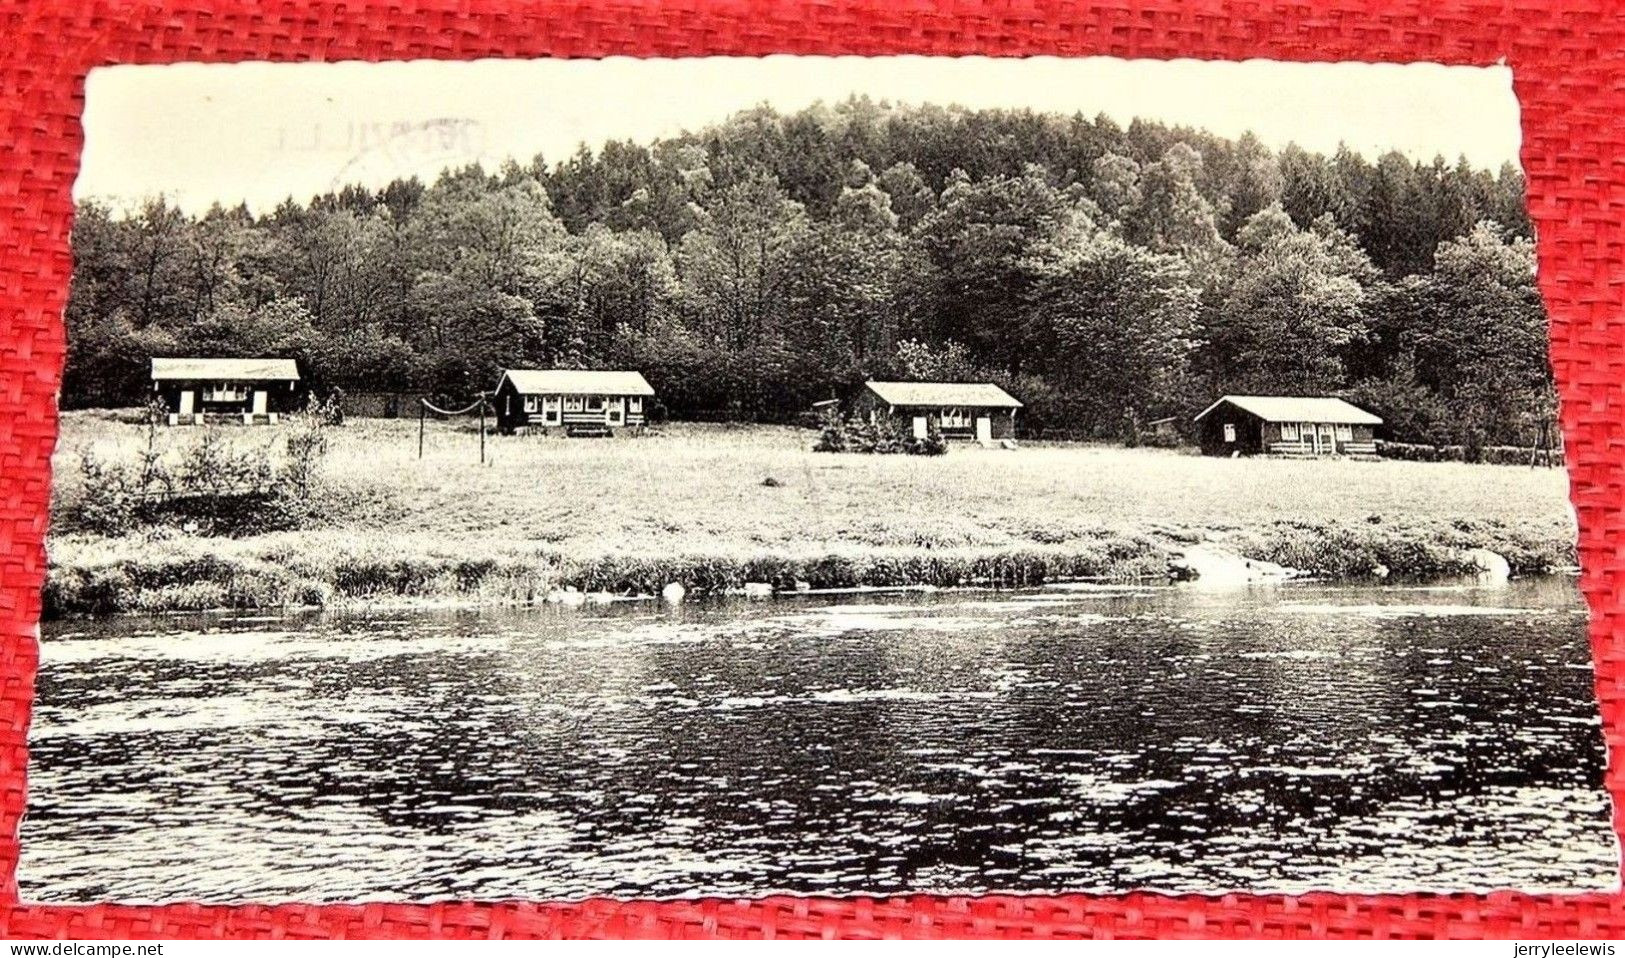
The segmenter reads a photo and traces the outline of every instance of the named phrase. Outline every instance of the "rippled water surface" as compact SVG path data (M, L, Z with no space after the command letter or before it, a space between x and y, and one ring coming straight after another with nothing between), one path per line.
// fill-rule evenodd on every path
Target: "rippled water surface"
M310 900L626 896L1162 889L1178 891L1613 888L1617 871L1584 614L1568 580L1497 589L1293 586L1231 594L1162 587L818 597L706 606L181 619L57 623L43 639L20 881L28 900Z

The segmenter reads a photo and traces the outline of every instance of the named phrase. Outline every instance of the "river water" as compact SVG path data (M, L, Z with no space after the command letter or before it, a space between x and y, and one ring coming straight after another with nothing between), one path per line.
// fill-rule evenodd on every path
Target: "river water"
M1284 586L1221 593L1187 586L1062 587L1007 593L863 594L683 606L202 617L53 623L43 640L19 881L27 900L341 900L1015 891L1573 890L1615 888L1618 869L1584 611L1568 579L1493 588Z

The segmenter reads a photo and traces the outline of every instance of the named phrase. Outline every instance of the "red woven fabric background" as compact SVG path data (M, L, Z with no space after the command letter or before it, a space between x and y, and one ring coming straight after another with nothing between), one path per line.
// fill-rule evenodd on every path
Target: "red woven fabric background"
M57 387L64 348L61 320L70 270L71 185L77 172L84 74L98 64L184 61L743 55L769 54L1102 55L1161 58L1411 61L1512 65L1523 114L1523 159L1539 236L1540 284L1547 301L1582 555L1615 805L1625 804L1625 613L1616 588L1625 576L1625 215L1625 3L1620 0L1342 0L1222 4L1213 0L1007 0L986 3L914 0L671 0L666 3L571 0L534 6L466 0L323 3L188 0L141 4L8 0L0 53L0 610L0 935L73 937L960 936L1305 936L1606 937L1625 934L1625 895L1531 896L1053 897L853 899L326 906L35 907L16 904L17 829L26 800L26 732L31 707Z

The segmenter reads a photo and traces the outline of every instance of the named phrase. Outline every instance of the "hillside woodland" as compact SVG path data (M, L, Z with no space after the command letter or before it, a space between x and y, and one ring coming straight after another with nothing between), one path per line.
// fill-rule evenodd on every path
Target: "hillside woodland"
M787 114L762 106L703 129L650 143L610 142L563 158L448 170L432 183L401 179L375 191L353 186L255 215L242 206L189 214L157 198L124 210L86 201L77 212L63 402L68 408L137 405L148 396L147 358L159 354L296 356L314 391L418 391L457 402L494 387L502 367L640 368L673 418L785 421L868 378L991 379L1025 401L1023 433L1134 439L1154 419L1189 417L1222 392L1342 395L1386 417L1388 439L1446 444L1528 444L1553 414L1554 401L1523 181L1518 170L1339 150L1330 156L1140 121L894 104L856 99Z

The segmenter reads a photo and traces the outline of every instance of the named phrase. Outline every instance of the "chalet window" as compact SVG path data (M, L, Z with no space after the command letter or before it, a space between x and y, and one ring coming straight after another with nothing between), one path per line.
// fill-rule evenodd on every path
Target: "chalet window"
M1337 441L1352 441L1352 426L1347 424L1338 424L1335 428L1335 433Z
M592 412L601 411L604 407L605 402L604 397L598 396L587 397L586 404L586 410Z
M631 413L640 413L642 410L642 397L631 397L628 401L628 408Z
M533 396L526 396L524 399L524 410L527 414L536 412L538 407L537 402L537 397Z
M1237 437L1235 424L1227 423L1223 427L1224 441L1227 443L1234 443Z
M564 408L566 412L580 412L583 408L583 401L581 396L567 396L564 402Z
M1295 442L1300 438L1298 425L1293 423L1283 423L1281 426L1281 437L1282 441Z
M248 399L248 392L245 386L229 383L220 383L204 390L204 400L218 402L239 402Z
M970 418L962 408L949 408L942 411L941 420L943 427L966 427L970 425Z

